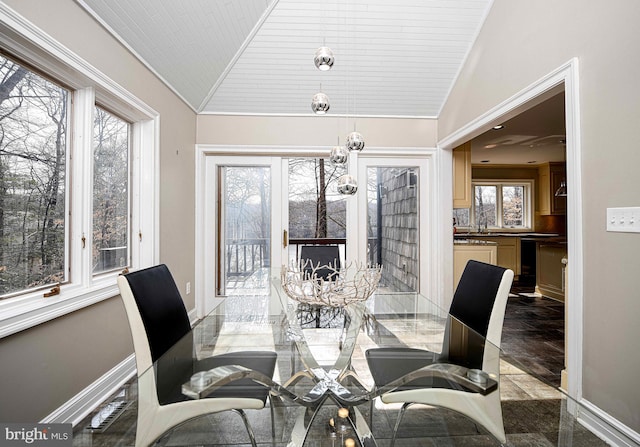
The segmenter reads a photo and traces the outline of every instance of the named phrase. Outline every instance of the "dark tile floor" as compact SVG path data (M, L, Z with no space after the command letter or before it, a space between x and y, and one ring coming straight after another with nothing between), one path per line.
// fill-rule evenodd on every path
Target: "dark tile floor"
M563 305L550 299L514 296L509 299L505 319L502 342L504 350L501 365L501 393L504 420L508 446L549 447L553 446L596 447L607 445L576 422L566 410L566 401L557 389L563 364L564 324ZM403 420L397 446L457 447L472 446L498 446L498 442L468 419L448 410L417 405L410 408ZM248 446L247 435L237 415L230 411L197 418L171 431L157 442L156 446ZM134 446L137 406L135 380L109 402L123 401L129 403L105 430L90 429L91 420L101 409L75 428L73 447ZM282 430L272 439L268 411L251 411L247 412L259 444L265 446L286 447L288 442L282 442ZM379 447L388 447L398 408L391 406L375 409L372 428ZM281 418L280 426L284 426L292 409L278 404L275 416ZM340 440L326 438L323 442L307 443L311 446L342 447ZM366 419L369 415L368 404L359 409Z
M504 320L502 341L503 359L522 366L528 373L556 386L560 386L560 373L564 367L564 303L543 297L528 297L519 295L510 297L508 302ZM518 293L518 289L514 287L513 292Z

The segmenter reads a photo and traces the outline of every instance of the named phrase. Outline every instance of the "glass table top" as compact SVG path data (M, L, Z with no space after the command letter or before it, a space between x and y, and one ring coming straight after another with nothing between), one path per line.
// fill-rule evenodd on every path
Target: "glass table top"
M424 296L414 293L393 293L381 288L368 300L343 307L316 306L298 303L287 296L280 285L279 269L272 269L255 279L255 289L245 288L242 293L228 296L208 315L197 323L189 335L195 359L233 352L252 350L275 351L278 356L275 372L271 384L275 398L270 399L275 411L276 441L289 446L330 445L335 447L351 437L356 445L373 446L377 444L369 426L368 414L371 400L386 390L376 390L364 354L366 350L379 347L410 347L441 353L445 342L451 356L463 356L470 346L482 344L488 356L499 357L499 349L474 331L449 317L447 312ZM499 385L499 369L484 368L481 383L467 374L470 369L456 364L457 369L441 371L447 377L453 376L481 392L493 392ZM193 399L204 398L216 386L195 386L185 381L183 393ZM162 367L162 357L146 374L160 374ZM340 424L339 411L345 407L348 412L347 424ZM411 381L413 377L393 386L401 386ZM173 356L171 349L165 356Z

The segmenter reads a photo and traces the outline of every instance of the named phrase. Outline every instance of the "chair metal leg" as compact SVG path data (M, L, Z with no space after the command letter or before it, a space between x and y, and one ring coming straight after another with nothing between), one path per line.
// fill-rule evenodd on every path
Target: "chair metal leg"
M391 441L389 447L393 447L395 442L398 430L402 419L406 410L412 403L404 403L399 413L394 429Z
M275 416L274 403L273 395L270 394L268 397L269 399L269 403L271 419L272 440L275 442L276 435L275 432L275 424L274 420Z
M247 417L245 412L241 409L233 409L232 411L238 413L241 417L244 423L246 429L248 433L252 447L257 447L256 440L252 429L250 425Z
M375 405L374 402L375 402L375 398L374 398L370 400L369 423L369 427L373 427L372 423L373 421L373 413Z

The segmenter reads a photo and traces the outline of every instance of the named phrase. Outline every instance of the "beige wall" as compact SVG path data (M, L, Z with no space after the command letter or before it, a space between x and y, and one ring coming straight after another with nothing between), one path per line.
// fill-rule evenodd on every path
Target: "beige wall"
M347 134L353 130L353 120L326 116L294 117L231 116L213 115L199 115L197 119L198 126L197 137L197 144L300 146L326 146L327 150L338 143L337 138L340 137L340 144L344 143ZM358 118L357 129L365 137L366 147L428 147L432 148L436 146L436 120L422 119L410 119Z
M610 2L575 0L538 0L495 0L493 7L439 119L439 136L443 138L575 57L579 57L580 109L581 132L584 259L584 308L583 397L635 431L640 433L640 388L636 384L640 363L637 346L640 324L640 296L637 278L639 268L640 234L610 233L605 231L606 207L640 206L640 177L637 170L640 165L640 134L637 129L640 118L640 57L640 43L637 27L640 22L640 3L636 0L617 0Z
M72 0L43 1L39 0L6 0L6 4L152 107L160 113L160 261L168 264L182 290L187 281L194 282L194 173L195 114ZM119 297L101 303L0 340L0 357L2 364L0 371L0 420L6 422L39 421L119 363L133 351L128 324ZM186 298L188 308L193 308L193 293Z

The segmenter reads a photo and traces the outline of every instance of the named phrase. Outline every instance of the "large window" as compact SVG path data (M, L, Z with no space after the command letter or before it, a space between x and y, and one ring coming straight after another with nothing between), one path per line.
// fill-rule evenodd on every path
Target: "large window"
M66 279L67 266L66 245L68 223L67 218L67 166L70 92L61 86L0 55L0 297L9 296L18 292L62 282Z
M476 182L472 184L474 198L471 209L454 209L454 218L457 227L467 228L473 231L483 231L499 229L512 230L528 230L532 228L533 201L532 197L533 181L523 180L525 181L490 181Z
M27 23L7 23L0 20L0 208L0 338L111 297L118 293L116 278L123 269L143 267L157 263L157 156L158 114L137 98L60 44Z

